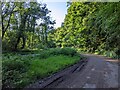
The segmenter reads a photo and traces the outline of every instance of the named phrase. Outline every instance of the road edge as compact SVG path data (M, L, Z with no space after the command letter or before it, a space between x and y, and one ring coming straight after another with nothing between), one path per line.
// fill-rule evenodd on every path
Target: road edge
M81 60L77 63L66 68L60 71L56 72L56 73L49 76L38 81L27 86L22 90L25 90L31 88L42 88L40 89L44 88L54 82L59 79L63 76L69 73L69 72L73 72L72 73L76 71L76 70L80 70L87 64L88 60L88 58L83 56L81 57L83 57L82 60Z

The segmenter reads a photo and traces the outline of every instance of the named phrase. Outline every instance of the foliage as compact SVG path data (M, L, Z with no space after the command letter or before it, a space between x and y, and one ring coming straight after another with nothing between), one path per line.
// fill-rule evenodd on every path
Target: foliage
M62 55L73 56L77 55L77 51L73 48L67 47L63 48L52 48L42 51L40 51L40 53L39 57L42 58L47 58L51 55Z
M51 19L50 15L49 14L51 11L47 8L46 4L44 4L36 2L3 2L1 3L2 11L1 19L2 23L2 43L4 47L3 46L3 51L7 50L8 51L17 51L18 49L20 50L25 48L29 49L28 48L32 49L37 47L36 44L42 43L42 44L47 46L48 44L47 36L49 31L53 30L53 26L55 23L55 21ZM38 20L40 21L42 22L38 22Z
M50 35L51 40L55 43L57 47L72 47L77 48L82 51L86 52L104 54L104 52L107 52L112 51L118 55L120 54L117 53L120 49L120 26L119 22L120 8L120 3L112 2L114 3L107 2L103 3L93 2L71 2L73 3L69 3L69 8L68 6L67 14L65 17L63 25L55 30Z
M75 53L77 53L75 49L67 47L66 48L62 48L61 51L63 55L68 55L73 56L77 54Z
M39 60L34 60L32 61L32 65L31 65L29 70L31 71L28 71L29 75L33 77L30 78L39 79L37 78L42 78L46 76L50 75L56 72L57 71L58 71L66 67L67 66L68 66L78 61L79 59L80 58L76 56L72 57L67 56L63 55L59 55L55 56L51 56L45 59Z
M38 51L40 52L35 51L34 53L32 52L27 53L29 54L25 54L21 52L18 52L18 54L12 53L11 54L9 53L3 54L2 66L3 66L2 70L3 76L2 80L3 84L3 88L22 88L29 84L34 82L39 79L43 78L61 70L79 61L81 57L80 55L74 54L72 57L68 55L72 54L70 52L70 51L75 50L68 48L62 49L60 48L51 48L53 49L44 50ZM63 50L66 50L66 51L66 53L62 53ZM29 51L25 51L23 52L27 52ZM66 49L68 49L67 51ZM31 54L32 53L34 54Z
M24 77L23 73L25 73L28 69L29 64L30 66L29 60L25 60L27 59L23 57L21 58L22 57L18 55L8 54L6 55L4 55L3 58L2 67L3 65L2 70L3 75L2 73L3 77L2 79L3 85L3 89L4 87L9 88L15 88L15 86L19 85L18 82L19 81Z
M3 87L23 87L36 80L52 74L72 64L73 64L79 60L80 56L77 52L76 49L80 52L84 52L100 54L115 58L120 58L120 18L119 20L120 12L120 3L112 2L106 2L102 3L94 2L74 2L68 3L67 13L61 27L54 29L53 24L54 26L55 22L50 16L50 10L48 9L46 4L35 2L2 2L1 4L2 10L1 14L2 34L2 40L3 52L8 52L3 55ZM29 52L29 50L40 50L38 51ZM11 53L7 51L13 51Z

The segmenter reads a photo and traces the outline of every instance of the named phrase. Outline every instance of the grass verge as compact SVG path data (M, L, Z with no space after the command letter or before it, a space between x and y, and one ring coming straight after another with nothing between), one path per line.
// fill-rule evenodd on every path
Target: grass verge
M80 60L80 56L76 51L72 49L67 48L65 49L55 49L45 50L39 53L41 54L36 56L31 56L31 54L26 56L20 55L15 54L17 55L9 54L5 55L4 53L2 62L3 64L3 79L2 77L3 84L3 88L22 88L29 84L34 82L38 80L53 74L54 73L58 72L58 71L63 69L78 62Z

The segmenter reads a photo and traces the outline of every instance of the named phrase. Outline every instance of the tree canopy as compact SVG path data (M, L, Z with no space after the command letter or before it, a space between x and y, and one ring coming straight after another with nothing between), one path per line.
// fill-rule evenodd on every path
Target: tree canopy
M106 2L102 3L98 2L68 2L68 6L67 13L65 17L64 21L59 28L55 29L54 28L55 20L52 20L50 13L51 11L48 9L46 4L44 4L36 2L6 2L2 2L1 6L2 8L2 13L1 17L2 25L2 38L3 50L9 50L28 49L43 48L48 47L46 48L59 47L71 47L78 48L84 51L91 52L96 52L103 53L107 51L112 51L116 53L120 52L120 21L119 17L120 13L120 3L116 2Z
M49 31L53 29L53 25L55 24L55 21L51 19L51 18L49 14L51 11L48 9L46 4L44 4L36 2L2 2L1 7L2 5L2 13L1 17L2 23L2 38L3 50L14 50L28 48L34 48L36 47L35 44L40 43L48 45L47 44L47 36ZM40 23L37 23L38 22Z
M64 25L61 27L55 30L54 34L55 38L53 39L56 43L57 46L66 47L72 47L79 48L85 51L91 52L95 52L97 51L101 53L102 53L105 51L115 51L115 52L120 50L120 21L119 17L120 13L120 3L116 2L107 2L103 3L95 2L71 2L73 3L69 3L67 14L64 20Z

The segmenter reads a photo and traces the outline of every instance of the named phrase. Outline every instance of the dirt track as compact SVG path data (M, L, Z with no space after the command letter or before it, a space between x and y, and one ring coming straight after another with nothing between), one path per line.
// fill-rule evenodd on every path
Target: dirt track
M89 55L84 55L88 57L88 61L87 63L82 70L78 70L73 73L65 75L61 78L60 78L54 82L44 88L118 88L119 84L118 86L118 66L119 68L117 61L119 60L114 60L100 56L96 55L91 55L87 54Z

